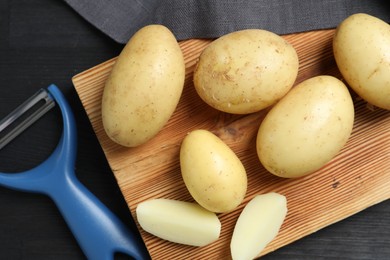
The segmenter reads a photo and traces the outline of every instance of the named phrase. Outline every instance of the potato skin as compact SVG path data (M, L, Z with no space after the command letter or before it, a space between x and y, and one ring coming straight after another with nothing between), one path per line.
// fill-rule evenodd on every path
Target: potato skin
M260 161L267 170L273 174L281 177L290 178L300 177L314 172L330 161L345 145L351 134L354 121L354 108L351 96L346 86L339 80L331 76L318 76L306 80L296 86L268 112L260 126L257 137L257 151Z
M273 104L286 94L290 89L295 81L298 71L299 63L297 54L294 48L288 42L278 35L265 30L255 29L248 29L246 30L236 31L225 35L212 42L201 54L194 73L194 84L197 92L202 99L208 104L216 109L226 112L236 114L245 114L258 111Z
M336 62L341 73L349 85L358 95L369 103L383 109L390 110L390 25L383 21L377 18L367 14L359 13L350 16L340 23L336 30L333 42L333 49Z
M182 143L180 151L180 163L182 175L185 185L196 202L208 210L217 213L228 212L234 209L241 203L245 196L247 188L247 177L245 169L242 163L232 150L219 138L212 133L206 130L194 130L185 137Z
M148 141L160 131L172 115L179 101L184 86L185 66L183 55L176 39L169 29L161 25L148 25L136 32L126 45L120 54L105 84L102 100L102 119L104 128L107 134L114 142L127 147L135 147Z

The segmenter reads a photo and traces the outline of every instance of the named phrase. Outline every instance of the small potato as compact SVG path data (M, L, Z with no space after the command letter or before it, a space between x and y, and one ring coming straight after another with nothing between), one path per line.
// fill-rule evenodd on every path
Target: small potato
M333 44L334 55L339 69L341 73L352 89L362 98L371 104L384 109L390 110L390 25L382 20L367 14L360 13L349 16L338 27L335 34Z
M185 68L183 55L176 39L169 29L161 25L150 25L140 29L127 43L114 65L105 85L102 100L102 119L104 128L107 134L114 142L127 147L135 147L148 141L160 131L172 115L179 101L184 86Z
M238 157L235 154L222 140L207 130L195 130L187 135L184 139L180 151L180 162L183 179L187 188L194 199L203 207L213 212L228 212L234 209L241 203L245 196L247 188L247 177L245 169Z
M296 79L298 71L299 63L297 54L294 48L288 42L278 35L265 30L255 29L248 29L230 33L219 38L211 43L201 54L196 68L194 72L194 85L198 94L208 104L216 109L226 112L236 114L245 114L258 111L275 103L289 91Z
M260 161L266 169L275 175L288 178L300 177L314 172L331 160L341 149L350 137L354 121L354 108L351 96L346 86L339 80L331 76L318 76L306 80L295 87L269 111L260 126L257 137L257 151Z
M274 192L255 196L245 207L241 213L236 223L230 245L232 258L234 260L251 260L257 257L266 246L270 242L276 237L287 214L287 199L282 195Z
M153 199L140 203L137 207L136 211L137 219L141 227L146 231L158 237L172 242L194 246L204 246L215 241L219 238L221 228L221 224L216 214L207 210L195 203L166 199Z

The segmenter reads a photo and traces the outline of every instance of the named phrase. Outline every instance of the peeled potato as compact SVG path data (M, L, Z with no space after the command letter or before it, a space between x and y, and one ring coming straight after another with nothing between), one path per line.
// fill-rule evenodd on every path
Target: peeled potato
M285 196L275 193L267 193L269 194L258 195L251 200L245 207L237 220L234 230L230 246L233 260L249 260L253 259L260 254L263 249L276 237L287 213L287 202Z
M204 246L215 241L219 238L221 228L221 224L216 214L207 210L195 203L166 199L152 199L139 204L136 210L137 219L141 227L146 231L156 236L169 241L182 244L194 246Z

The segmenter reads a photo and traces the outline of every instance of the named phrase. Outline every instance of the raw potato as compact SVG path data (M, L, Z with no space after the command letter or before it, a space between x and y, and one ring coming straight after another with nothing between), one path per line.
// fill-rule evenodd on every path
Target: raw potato
M339 69L341 73L350 86L358 95L371 104L384 109L390 110L390 25L383 21L375 17L361 13L352 15L343 21L338 27L335 34L333 44L334 55Z
M102 119L104 128L108 136L115 142L124 146L133 147L143 144L152 138L162 129L173 113L179 101L184 86L185 66L183 55L176 39L169 29L161 25L149 25L139 30L128 42L119 56L105 84L102 101Z
M240 160L232 150L219 138L210 132L205 130L195 130L187 135L184 139L180 151L180 162L183 179L187 188L194 199L203 207L213 212L228 212L234 209L241 203L245 196L247 188L247 177L245 169Z
M239 114L245 114L258 111L275 103L289 91L296 79L298 71L299 63L297 54L294 48L288 42L278 35L268 31L257 29L248 29L230 33L219 38L211 43L201 54L196 68L194 72L194 84L197 92L204 101L211 106L219 110L230 113Z
M318 76L304 81L295 87L269 111L260 126L257 137L257 151L260 161L266 169L277 176L291 178L303 176L314 172L330 161L342 148L350 137L354 121L354 108L351 96L346 86L339 80L331 76Z
M234 230L230 246L233 260L249 260L253 259L260 254L263 249L276 237L285 218L287 213L287 202L285 196L275 193L267 193L269 194L258 195L251 200L245 207L237 220Z
M213 242L219 238L221 228L221 224L217 216L213 213L204 209L204 208L195 203L166 199L152 199L139 204L136 210L137 219L141 227L146 231L156 236L169 241L182 244L194 246L204 246Z

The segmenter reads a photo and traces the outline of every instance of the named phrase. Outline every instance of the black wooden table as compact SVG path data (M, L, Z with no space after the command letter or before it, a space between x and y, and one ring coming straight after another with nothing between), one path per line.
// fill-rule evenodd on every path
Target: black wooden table
M131 216L79 99L72 85L71 78L76 74L118 55L124 46L116 43L87 22L61 0L20 0L16 1L2 0L0 4L0 119L40 88L44 88L53 83L58 85L68 100L75 114L79 136L76 170L78 179L130 227L137 232L132 221ZM0 259L85 259L83 254L53 202L43 195L19 192L0 187ZM390 259L390 201L386 201L365 210L349 218L315 233L264 257L264 259ZM16 140L0 151L0 172L17 172L29 169L46 159L56 145L62 130L61 118L58 112L54 110L49 113Z

